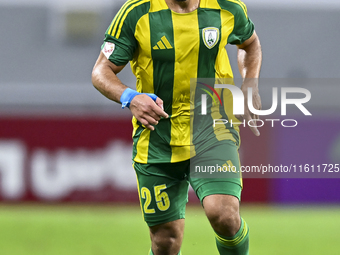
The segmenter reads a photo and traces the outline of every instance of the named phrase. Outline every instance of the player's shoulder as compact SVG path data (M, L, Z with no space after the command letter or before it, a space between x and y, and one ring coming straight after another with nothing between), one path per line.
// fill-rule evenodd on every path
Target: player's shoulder
M153 1L154 0L128 0L123 4L123 8L124 7L129 5L131 8L135 8L142 5L146 3L149 3Z
M148 12L150 8L150 4L152 0L127 0L123 5L120 10L121 15L126 17L127 16L131 16L138 17L143 15Z
M110 26L107 31L107 35L108 34L117 38L117 40L124 31L134 31L137 23L145 14L149 12L150 6L150 0L127 0L121 7L115 16Z
M139 19L149 12L150 8L150 1L152 0L128 0L123 5L117 14L115 18L116 22L123 24L128 24L132 27L134 27L136 23L137 23Z
M228 11L234 14L244 13L247 17L247 8L245 4L241 1L239 0L216 0L218 3L221 9L224 10Z

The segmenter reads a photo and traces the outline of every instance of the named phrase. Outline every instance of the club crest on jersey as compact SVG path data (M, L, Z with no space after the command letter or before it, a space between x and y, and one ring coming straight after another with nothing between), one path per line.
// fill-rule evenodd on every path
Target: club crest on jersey
M108 60L109 58L112 54L115 48L115 44L114 44L110 42L105 42L104 46L102 50L103 54L105 55Z
M209 49L211 49L218 43L220 34L219 29L214 27L206 27L208 28L204 28L202 32L202 35L205 46Z

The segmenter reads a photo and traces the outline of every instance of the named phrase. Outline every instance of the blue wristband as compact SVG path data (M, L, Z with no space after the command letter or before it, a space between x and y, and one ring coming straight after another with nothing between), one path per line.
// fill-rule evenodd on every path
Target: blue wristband
M132 89L128 88L122 93L122 94L120 98L120 102L122 103L122 109L126 108L124 107L129 107L131 102L134 97L141 94L145 94L149 96L152 100L156 101L157 97L155 94L147 93L140 93Z
M120 98L120 102L122 103L122 109L126 108L124 107L129 107L130 104L133 98L137 95L142 94L132 89L128 88L127 88L122 94Z

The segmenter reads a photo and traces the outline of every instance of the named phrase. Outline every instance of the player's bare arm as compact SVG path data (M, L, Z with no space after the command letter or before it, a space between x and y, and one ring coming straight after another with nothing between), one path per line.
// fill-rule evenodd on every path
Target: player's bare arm
M92 72L92 82L95 88L110 100L120 103L120 99L123 93L128 87L122 83L116 75L125 67L123 66L117 66L106 58L106 56L101 52L97 60ZM132 99L129 107L132 113L136 118L140 122L147 128L154 131L154 125L157 125L161 117L168 118L168 114L163 111L163 102L158 96L155 102L146 94L142 94L136 96Z
M245 100L245 113L243 117L247 122L253 119L258 119L258 116L250 112L247 104L248 100L248 88L252 88L252 99L254 108L260 110L261 108L261 101L258 88L258 80L260 72L262 60L262 53L260 41L255 31L252 36L242 44L238 46L238 65L240 73L244 80L241 88L244 94ZM260 133L256 127L250 127L250 128L255 135L259 137Z

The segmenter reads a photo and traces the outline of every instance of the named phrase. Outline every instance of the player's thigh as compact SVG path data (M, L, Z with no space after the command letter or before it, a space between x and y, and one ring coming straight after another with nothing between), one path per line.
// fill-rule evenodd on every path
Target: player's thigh
M239 200L241 199L242 183L240 168L240 162L238 150L238 146L233 141L225 140L217 143L191 159L190 166L190 183L201 202L207 196L217 194L222 194L234 196Z
M185 209L188 198L188 183L186 174L189 166L189 161L184 161L186 162L162 164L146 164L134 163L135 172L136 171L140 201L144 219L148 225L150 227L185 218Z

